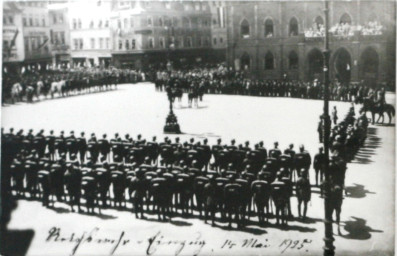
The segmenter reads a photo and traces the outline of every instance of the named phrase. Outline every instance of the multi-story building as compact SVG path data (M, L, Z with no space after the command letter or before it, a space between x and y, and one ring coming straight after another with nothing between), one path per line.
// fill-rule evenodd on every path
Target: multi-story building
M69 30L70 32L70 44L71 48L70 52L73 66L109 66L111 59L111 33L110 26L111 2L99 0L97 1L72 1L68 3Z
M214 57L219 61L225 61L226 57L227 39L226 15L226 1L208 1L210 7L212 19L211 26L211 36L212 40L211 44L214 51Z
M240 1L238 2L230 2L227 8L227 30L228 38L227 59L228 65L238 70L244 70L248 76L273 79L282 78L286 76L292 79L299 79L309 81L315 78L321 79L323 57L322 52L324 41L324 3L320 1L276 1L266 1L262 2L252 1ZM375 80L386 81L393 78L395 71L395 56L396 38L395 29L396 5L395 1L367 1L355 0L353 1L331 1L329 6L330 42L331 55L330 62L330 71L332 79L337 78L343 82L365 80Z
M70 35L69 26L68 11L68 7L67 3L57 3L49 5L49 11L50 33L50 39L52 58L52 63L57 66L66 66L71 61L70 50Z
M3 64L5 68L16 72L20 72L23 66L29 69L45 69L51 62L51 54L49 42L50 35L49 28L47 3L43 1L22 1L18 2L12 1L6 1L3 6Z
M212 61L213 57L211 45L211 13L208 2L178 1L129 1L113 0L112 31L113 46L112 53L113 61L116 66L127 67L133 67L139 69L143 69L153 66L185 66L188 64Z

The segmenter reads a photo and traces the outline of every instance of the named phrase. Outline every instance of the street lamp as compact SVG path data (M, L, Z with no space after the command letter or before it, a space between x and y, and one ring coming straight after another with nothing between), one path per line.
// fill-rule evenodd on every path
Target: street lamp
M330 57L329 42L329 36L328 32L329 26L329 15L328 0L325 0L324 4L325 24L325 34L323 55L324 59L323 67L324 83L324 106L323 119L324 123L323 127L324 133L323 140L325 156L325 160L326 160L324 172L325 173L324 192L324 205L325 217L324 221L325 231L325 235L324 240L325 244L323 250L324 256L333 256L335 253L335 248L333 244L334 238L333 238L332 215L332 203L330 199L330 186L329 163L329 146L330 131L331 123L329 113L329 61Z
M175 98L175 91L171 84L168 84L166 88L167 95L169 102L169 113L166 119L166 123L163 129L164 133L173 134L181 134L181 132L180 127L178 123L177 118L173 111L173 102ZM170 54L170 50L173 45L171 45L170 40L169 28L166 25L165 29L167 30L167 68L170 73L171 71Z

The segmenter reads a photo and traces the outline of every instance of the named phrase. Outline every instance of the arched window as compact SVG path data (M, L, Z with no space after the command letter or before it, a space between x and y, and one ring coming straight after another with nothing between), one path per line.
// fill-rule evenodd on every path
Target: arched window
M298 69L298 65L299 61L297 53L295 51L291 51L289 55L289 69L292 70Z
M292 18L291 19L289 23L289 35L292 36L297 36L299 32L298 23L297 19L294 17Z
M274 69L274 58L273 54L269 51L268 51L265 56L265 70L270 70Z
M316 29L320 29L321 26L324 25L324 21L322 17L320 16L318 16L316 17L314 23L315 21L315 27Z
M265 37L273 37L273 21L271 19L267 19L265 22L264 27L264 33Z
M351 24L352 22L350 15L346 13L345 13L341 16L340 21L340 23L343 24Z
M248 21L245 19L244 19L241 24L241 36L244 38L248 38L250 33L250 29Z

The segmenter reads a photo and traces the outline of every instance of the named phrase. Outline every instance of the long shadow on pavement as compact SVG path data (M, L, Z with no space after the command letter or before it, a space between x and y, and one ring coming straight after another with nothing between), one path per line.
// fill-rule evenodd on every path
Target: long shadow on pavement
M354 183L353 186L348 186L344 189L346 189L347 197L354 198L362 198L366 197L366 194L377 194L374 192L372 192L365 189L364 185Z
M349 233L345 235L341 235L341 237L348 239L361 240L365 240L370 239L372 235L371 234L372 232L383 233L383 231L381 230L375 230L365 224L368 222L364 219L356 217L352 217L353 221L346 221L345 224L344 229Z
M352 159L352 163L364 164L368 164L373 162L374 161L370 160L371 156L375 155L376 153L376 149L380 147L381 143L381 139L377 136L377 128L373 127L368 127L367 134L367 138L363 147L361 147L359 151L356 154L353 160Z

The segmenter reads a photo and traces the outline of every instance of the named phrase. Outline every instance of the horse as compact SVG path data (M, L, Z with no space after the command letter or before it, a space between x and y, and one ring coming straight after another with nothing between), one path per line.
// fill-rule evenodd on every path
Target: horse
M12 85L11 90L11 97L12 103L19 102L17 101L22 101L22 96L23 88L21 84L20 83L16 83Z
M375 114L379 114L379 116L376 122L377 123L379 123L380 118L382 118L382 123L384 123L384 113L388 113L387 114L389 118L389 124L391 124L392 119L395 115L395 108L390 104L378 104L371 98L365 98L363 101L363 111L365 112L370 111L372 115L372 124L375 124Z
M195 106L198 107L198 100L200 96L200 95L198 91L199 90L193 89L193 91L188 93L188 103L190 108L191 108L194 101Z
M51 85L50 91L52 99L53 97L54 99L54 93L56 92L61 96L63 97L66 83L65 85L65 80L63 80L56 82L52 82Z

